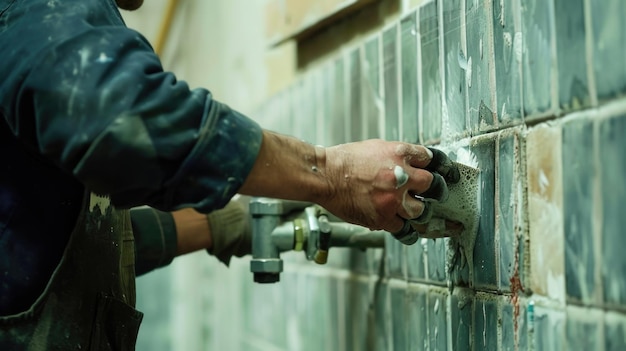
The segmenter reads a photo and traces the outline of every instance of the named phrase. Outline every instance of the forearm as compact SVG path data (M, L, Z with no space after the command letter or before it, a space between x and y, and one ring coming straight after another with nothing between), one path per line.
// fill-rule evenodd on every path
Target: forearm
M261 147L255 163L239 192L246 195L259 196L320 203L332 196L333 191L326 166L326 153L325 148L312 145L292 137L278 134L268 131L264 131Z
M250 220L244 203L235 200L230 202L222 209L214 211L207 215L190 208L183 209L171 212L164 212L148 207L134 208L131 212L131 216L136 243L136 275L142 275L154 269L168 265L174 257L201 250L205 250L227 265L233 256L241 257L251 252L251 233Z
M155 269L169 265L176 256L212 247L212 238L207 216L189 208L171 212L165 212L147 207L139 207L131 209L131 219L135 241L135 252L136 274L141 275Z
M370 140L327 147L316 147L294 138L264 131L260 150L251 171L239 191L243 194L304 201L316 203L346 221L362 225L372 229L383 229L394 233L403 227L405 218L417 218L423 213L425 205L415 196L427 192L433 184L434 175L426 167L436 170L439 165L431 165L434 156L430 150L422 146L398 142L389 142L381 140ZM435 187L445 187L445 181L435 183Z
M171 213L175 224L177 236L177 243L176 256L204 249L210 249L212 246L212 240L211 229L206 215L198 212L190 208L179 210Z

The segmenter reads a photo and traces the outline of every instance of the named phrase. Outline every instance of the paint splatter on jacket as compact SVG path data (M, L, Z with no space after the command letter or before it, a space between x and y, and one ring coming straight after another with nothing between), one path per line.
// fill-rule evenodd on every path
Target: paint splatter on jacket
M113 0L0 0L0 176L0 314L17 306L8 304L18 291L26 301L34 299L61 256L77 215L84 189L109 196L118 209L146 205L165 211L187 206L206 212L222 207L236 193L252 167L261 143L261 129L255 122L217 101L204 89L191 89L171 73L165 72L148 42L141 35L125 26Z

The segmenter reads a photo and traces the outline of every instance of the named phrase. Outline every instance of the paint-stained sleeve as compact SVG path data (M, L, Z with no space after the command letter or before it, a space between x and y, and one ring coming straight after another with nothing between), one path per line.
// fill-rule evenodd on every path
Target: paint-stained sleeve
M254 121L218 102L204 89L190 89L185 82L177 81L173 74L164 72L156 55L143 37L128 28L91 28L46 48L22 83L10 126L16 135L46 158L73 175L91 191L109 195L116 206L124 208L146 205L167 211L183 207L193 207L205 213L224 206L244 182L256 159L262 139L262 130Z

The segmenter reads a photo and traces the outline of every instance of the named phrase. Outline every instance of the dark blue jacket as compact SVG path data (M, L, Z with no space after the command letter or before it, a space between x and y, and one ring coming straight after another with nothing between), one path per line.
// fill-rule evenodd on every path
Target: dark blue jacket
M113 0L0 0L0 315L23 309L16 301L31 303L43 287L61 257L78 212L84 190L109 195L114 205L123 209L145 204L164 211L190 206L206 212L222 207L237 191L251 169L260 147L262 132L256 123L213 99L207 89L191 89L171 73L165 72L148 42L141 35L125 26Z

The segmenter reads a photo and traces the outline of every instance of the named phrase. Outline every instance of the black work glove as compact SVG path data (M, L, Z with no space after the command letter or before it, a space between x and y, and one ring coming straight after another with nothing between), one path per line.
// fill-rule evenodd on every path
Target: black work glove
M207 215L212 237L212 245L211 249L206 249L208 253L216 257L228 267L230 260L233 256L240 257L251 254L252 244L251 220L246 206L238 201L232 200L224 208L212 212Z
M413 194L420 198L424 203L424 210L421 216L410 221L405 219L405 224L401 230L391 234L398 240L406 245L413 245L421 235L415 226L426 223L431 220L432 212L432 208L428 203L434 201L446 201L449 195L448 190L447 183L457 183L460 179L460 172L456 165L443 151L429 147L433 154L433 158L427 167L423 168L433 173L433 180L429 189L420 194Z

